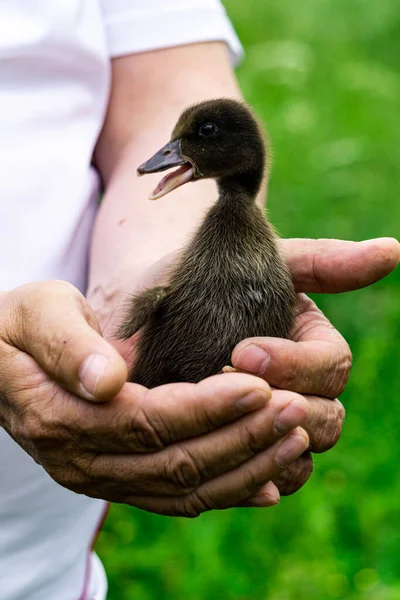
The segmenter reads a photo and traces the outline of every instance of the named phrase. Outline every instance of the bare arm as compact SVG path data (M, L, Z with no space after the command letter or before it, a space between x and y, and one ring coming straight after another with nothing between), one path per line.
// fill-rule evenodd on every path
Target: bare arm
M230 63L227 49L223 43L208 43L163 50L119 58L113 61L113 82L111 99L105 124L96 148L95 159L104 181L106 190L93 235L89 289L89 298L107 332L110 323L108 318L123 293L149 283L149 270L152 265L183 246L216 196L215 184L211 181L199 182L195 185L178 190L168 199L157 202L146 201L160 175L137 178L135 168L168 141L174 124L181 111L189 105L211 97L229 96L241 97Z

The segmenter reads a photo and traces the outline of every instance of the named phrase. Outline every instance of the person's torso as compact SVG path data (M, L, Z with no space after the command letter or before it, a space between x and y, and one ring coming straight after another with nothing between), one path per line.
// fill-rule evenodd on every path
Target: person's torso
M85 219L90 195L95 188L95 174L89 170L94 144L100 130L106 108L109 86L109 63L98 0L7 0L0 3L0 288L7 289L28 281L62 276L81 288L85 285L82 245L87 243L91 219Z
M91 228L97 205L98 183L96 174L90 167L92 152L104 118L109 90L109 64L100 8L98 0L6 0L0 3L0 289L6 290L30 281L58 278L68 280L84 291L86 283L86 260ZM105 503L72 493L58 485L1 429L0 434L0 575L0 600L89 600L89 555L92 538L104 511ZM104 598L104 588L96 598Z

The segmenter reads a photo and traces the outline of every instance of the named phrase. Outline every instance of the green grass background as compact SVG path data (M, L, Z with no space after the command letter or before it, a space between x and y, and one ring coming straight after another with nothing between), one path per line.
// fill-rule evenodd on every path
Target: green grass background
M349 341L355 358L351 380L342 398L348 412L343 438L333 452L317 457L315 473L304 489L272 509L234 510L204 515L193 521L159 517L122 506L114 506L97 546L109 574L110 600L202 600L220 598L227 600L400 600L400 409L400 276L396 273L372 288L344 295L317 298L317 302ZM283 236L361 239L382 236L399 236L400 224L399 186L400 142L400 13L398 0L226 0L226 6L248 54L238 73L244 94L267 124L276 151L269 196L269 215Z

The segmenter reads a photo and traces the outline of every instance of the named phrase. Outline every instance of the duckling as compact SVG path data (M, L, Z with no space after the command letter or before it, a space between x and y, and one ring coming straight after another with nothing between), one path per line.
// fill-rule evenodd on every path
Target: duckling
M223 98L203 102L188 108L182 113L167 144L137 170L139 175L163 171L175 167L179 168L163 178L149 197L154 201L187 182L208 178L216 179L219 192L218 200L209 210L200 226L182 252L171 272L169 284L142 291L131 299L128 312L118 332L119 339L127 339L142 328L135 361L128 379L150 388L171 382L197 382L222 370L233 370L229 365L232 352L237 343L246 338L256 336L288 337L292 328L297 298L289 271L279 252L276 234L255 201L263 179L266 160L266 149L261 131L249 107L235 100Z

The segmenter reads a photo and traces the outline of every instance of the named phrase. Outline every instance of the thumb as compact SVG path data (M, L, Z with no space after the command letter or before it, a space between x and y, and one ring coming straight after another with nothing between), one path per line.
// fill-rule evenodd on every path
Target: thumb
M392 238L379 238L360 242L354 242L331 239L291 239L281 240L281 247L293 277L297 292L332 293L339 293L359 289L372 284L385 277L397 267L400 259L400 245L398 241Z
M127 380L127 367L125 362L116 350L102 337L99 325L93 311L82 294L71 284L61 281L51 281L24 285L2 296L2 304L6 303L6 311L1 323L2 335L4 341L32 356L40 367L54 380L73 393L91 401L98 402L106 401L118 393Z

